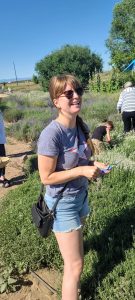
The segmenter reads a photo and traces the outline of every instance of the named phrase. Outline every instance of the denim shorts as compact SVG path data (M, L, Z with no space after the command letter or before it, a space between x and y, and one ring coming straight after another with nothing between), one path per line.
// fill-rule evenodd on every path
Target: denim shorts
M85 217L89 214L90 210L88 204L88 200L87 193L88 192L84 191L81 193L77 193L77 195L66 195L62 197L59 201L57 205L56 210L53 226L53 232L70 232L74 230L80 229L82 227L81 218ZM46 194L45 195L45 200L49 208L50 210L57 199L52 197Z

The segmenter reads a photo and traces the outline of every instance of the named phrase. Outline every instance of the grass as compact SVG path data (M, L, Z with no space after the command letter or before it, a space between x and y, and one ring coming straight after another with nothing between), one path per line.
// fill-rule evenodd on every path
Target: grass
M19 189L11 191L3 202L1 210L2 212L0 229L1 247L1 257L0 262L7 267L12 265L16 269L21 273L27 271L31 269L36 269L43 264L44 265L53 266L55 260L56 260L55 265L58 265L58 261L57 256L59 256L57 246L53 235L48 240L43 240L38 234L37 230L32 223L31 212L31 207L33 202L37 199L40 187L39 179L37 173L33 173L30 177L26 183L22 185ZM9 247L5 246L8 245Z
M5 87L5 91L8 91L8 87L9 89L10 87L13 92L16 91L26 91L24 92L34 90L38 91L36 90L41 90L41 87L37 84L36 84L33 82L29 80L24 81L26 80L22 81L15 82L7 83L6 83Z
M132 299L130 296L133 291L130 291L130 286L135 284L134 267L131 263L135 256L133 249L134 249L134 241L135 235L134 231L135 223L134 217L135 209L134 203L135 205L134 195L135 191L134 184L135 173L131 171L120 169L114 169L109 175L105 177L99 182L92 185L90 195L90 204L93 212L87 221L85 228L85 262L82 287L84 299L114 299L110 297L110 285L104 284L105 280L113 275L113 282L111 288L112 292L115 293L115 288L119 289L119 275L113 270L117 267L125 263L125 272L127 279L127 286L128 290L121 292L121 299ZM126 259L126 253L128 253L131 252L130 259ZM102 291L104 291L103 295L107 296L100 297ZM130 267L130 274L126 273ZM126 298L126 292L129 296ZM90 294L92 298L88 298Z

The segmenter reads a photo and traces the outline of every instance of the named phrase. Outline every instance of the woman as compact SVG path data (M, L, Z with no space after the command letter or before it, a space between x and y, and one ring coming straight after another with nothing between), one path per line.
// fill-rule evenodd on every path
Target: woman
M6 141L5 131L4 126L3 117L1 111L0 112L0 157L6 157L5 145ZM5 188L9 187L10 184L9 179L8 181L5 177L5 166L4 167L1 168L0 166L0 186ZM5 164L6 166L7 161L8 163L8 157L6 161L5 159Z
M127 82L124 84L124 88L123 90L120 94L119 99L117 105L117 109L121 114L122 112L122 118L124 126L124 132L127 133L134 129L135 132L135 87L132 82Z
M83 267L83 246L82 225L86 216L88 215L89 211L87 195L88 180L95 180L100 173L100 168L107 168L103 163L88 161L91 155L91 151L86 142L87 128L78 116L81 108L83 91L81 84L73 75L62 75L53 77L50 81L49 90L51 99L58 111L58 115L56 119L51 122L41 133L38 143L38 163L41 180L46 186L46 190L45 199L50 209L65 185L65 188L58 203L56 210L56 215L53 226L53 230L55 234L64 263L64 271L62 287L62 300L77 300L80 278ZM81 128L81 127L84 128L85 136Z
M106 142L111 145L111 141L110 130L111 132L114 128L113 122L111 121L109 121L105 120L101 125L96 128L95 129L92 135L92 141L94 148L95 154L97 154L97 155L102 151L105 149L103 144L103 140L106 135Z

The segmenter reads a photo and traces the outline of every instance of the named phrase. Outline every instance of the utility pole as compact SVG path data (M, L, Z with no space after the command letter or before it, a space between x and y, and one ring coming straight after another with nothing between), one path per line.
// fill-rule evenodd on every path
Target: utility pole
M18 85L17 74L16 75L16 70L15 65L13 60L13 64L15 73L16 81L17 85Z

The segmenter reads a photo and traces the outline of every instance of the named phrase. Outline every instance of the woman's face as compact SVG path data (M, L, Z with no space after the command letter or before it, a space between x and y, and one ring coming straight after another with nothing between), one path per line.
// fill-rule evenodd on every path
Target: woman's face
M72 115L73 114L77 115L79 112L81 108L82 101L82 97L83 91L81 87L75 89L69 84L67 84L65 89L63 93L56 99L54 101L55 106L59 109L60 112L65 112Z
M112 129L111 125L107 125L107 129L110 131L112 131Z

